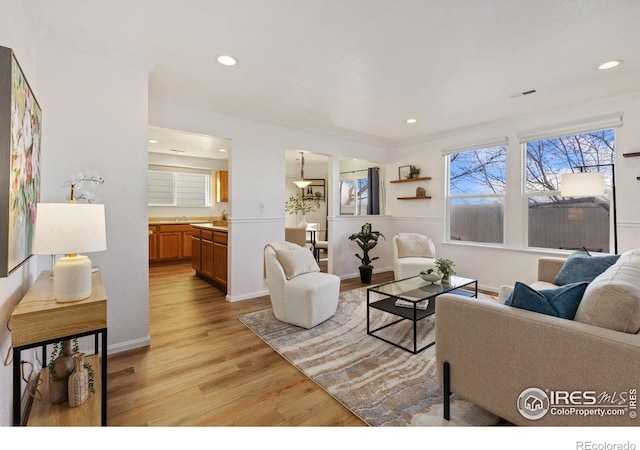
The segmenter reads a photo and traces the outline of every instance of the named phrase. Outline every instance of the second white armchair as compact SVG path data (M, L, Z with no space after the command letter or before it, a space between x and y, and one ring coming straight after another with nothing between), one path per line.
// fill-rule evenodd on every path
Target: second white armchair
M398 280L418 275L421 271L431 269L436 270L435 262L436 256L436 251L433 242L429 237L416 233L398 233L393 239L392 247L393 253L393 267L395 280Z

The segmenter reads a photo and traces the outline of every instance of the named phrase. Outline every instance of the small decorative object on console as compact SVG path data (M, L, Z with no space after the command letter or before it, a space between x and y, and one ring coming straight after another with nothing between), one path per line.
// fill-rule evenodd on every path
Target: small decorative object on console
M69 407L76 407L81 405L86 401L89 396L90 391L89 384L89 374L84 362L84 353L77 353L73 356L75 364L75 371L69 376L68 383L68 391Z

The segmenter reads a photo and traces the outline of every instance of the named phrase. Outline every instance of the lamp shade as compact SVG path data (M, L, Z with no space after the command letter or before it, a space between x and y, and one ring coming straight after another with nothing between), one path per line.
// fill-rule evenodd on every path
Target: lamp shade
M311 184L311 181L303 180L297 180L292 182L298 187L302 189L306 188L307 187Z
M604 174L600 172L581 172L577 173L567 173L562 175L561 180L561 196L566 197L584 197L603 196L605 184L604 181Z
M84 253L102 251L107 249L104 204L52 203L39 203L37 205L33 247L32 252L36 254L46 254L50 255L59 254Z
M106 250L106 233L104 205L95 204L60 203L58 204L37 204L33 250L33 254L46 254L51 255L64 254L69 255L59 259L55 264L54 275L54 294L57 302L70 302L84 299L90 296L92 291L92 266L89 258L76 253L96 252Z

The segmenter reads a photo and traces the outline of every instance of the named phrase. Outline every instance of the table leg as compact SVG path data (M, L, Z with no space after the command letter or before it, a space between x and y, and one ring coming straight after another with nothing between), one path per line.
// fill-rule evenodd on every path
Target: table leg
M21 404L20 400L21 382L20 370L21 358L21 350L14 347L13 352L13 425L17 426L21 425Z
M445 420L450 421L450 398L451 394L450 387L450 365L448 362L444 362L443 367L443 415Z
M106 427L107 423L107 331L105 328L102 333L102 350L101 373L102 373L101 380L101 397L102 402L101 409L101 425Z

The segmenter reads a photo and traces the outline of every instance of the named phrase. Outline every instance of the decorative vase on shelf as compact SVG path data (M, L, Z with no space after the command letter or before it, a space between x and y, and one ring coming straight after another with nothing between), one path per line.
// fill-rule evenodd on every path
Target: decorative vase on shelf
M53 403L61 403L67 401L68 397L68 377L73 371L75 366L74 361L71 340L66 340L61 342L62 349L58 357L55 358L53 362L53 372L50 372L49 383L49 387L50 401Z
M88 371L84 366L84 353L79 353L74 356L75 370L69 377L68 386L69 407L77 407L83 404L89 396L89 376Z

